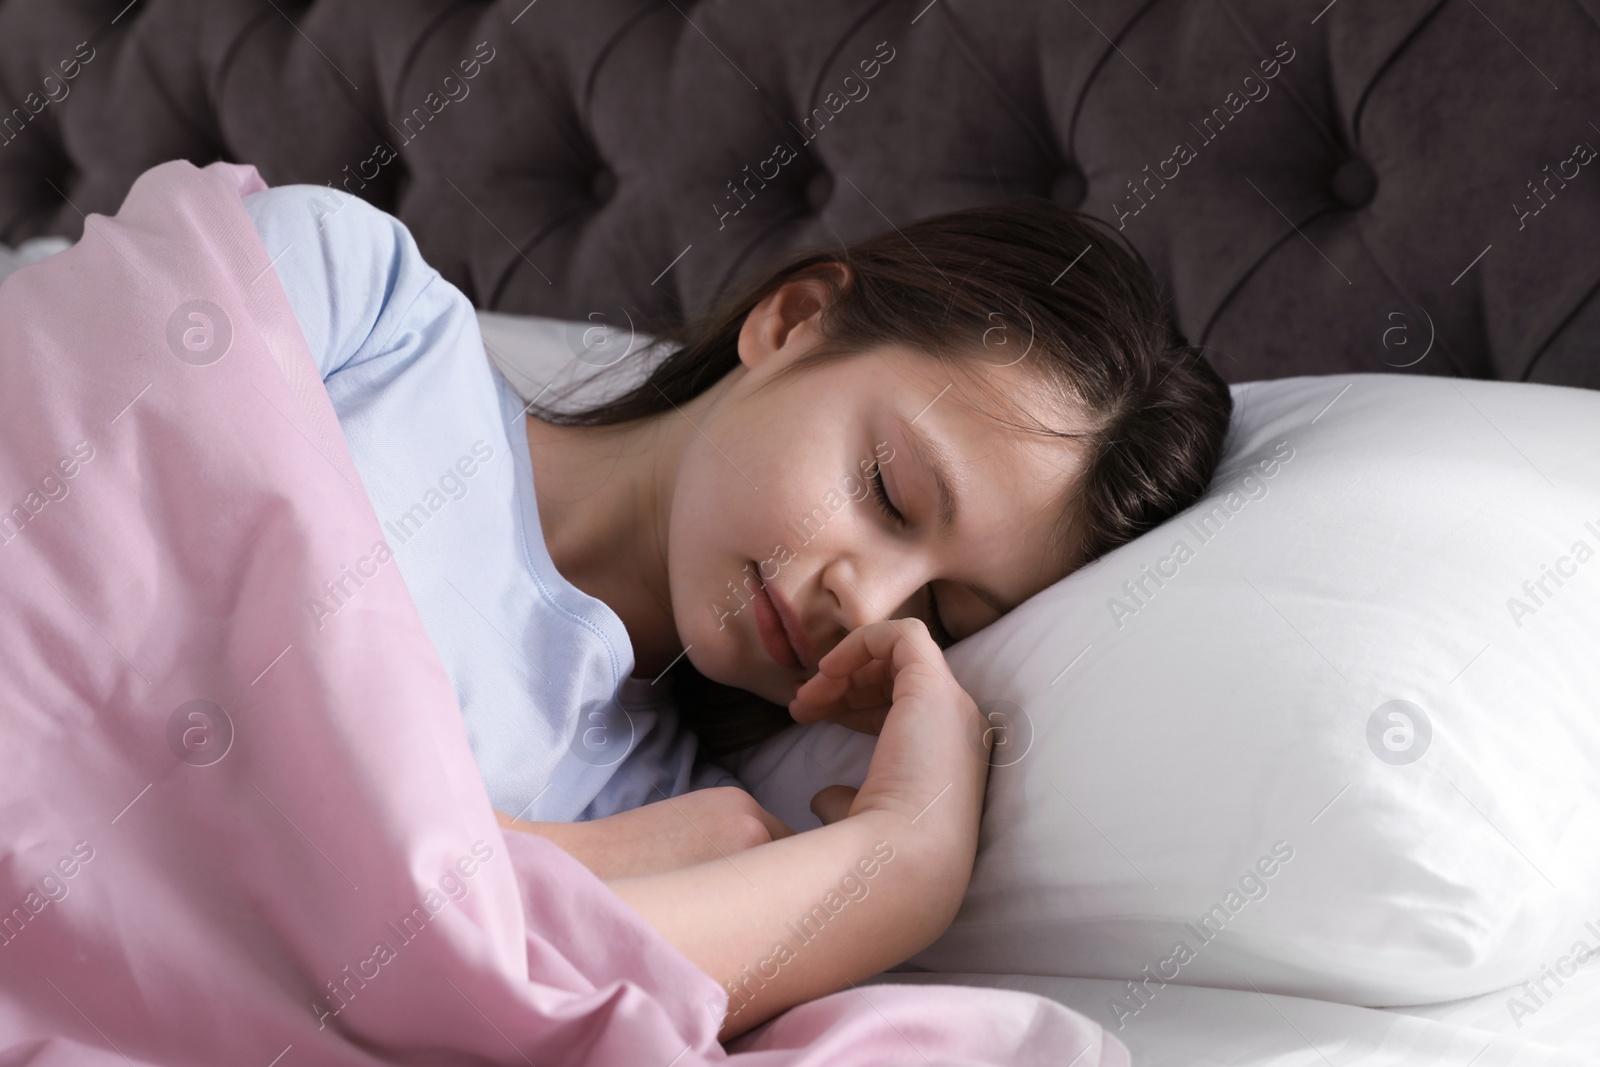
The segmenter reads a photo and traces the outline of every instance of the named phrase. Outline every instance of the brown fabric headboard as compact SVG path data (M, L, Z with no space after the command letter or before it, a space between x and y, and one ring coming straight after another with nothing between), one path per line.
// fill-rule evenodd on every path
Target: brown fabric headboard
M404 220L431 262L481 307L572 318L684 314L802 245L848 242L925 215L1021 193L1041 194L1120 226L1162 280L1177 324L1230 381L1352 371L1391 371L1600 386L1600 0L493 0L0 0L0 241L82 233L82 212L114 213L137 174L170 158L253 162L268 183L340 184Z

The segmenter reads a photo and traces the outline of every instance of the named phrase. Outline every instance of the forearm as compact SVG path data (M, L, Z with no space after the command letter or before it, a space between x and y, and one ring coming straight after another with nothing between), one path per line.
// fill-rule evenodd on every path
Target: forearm
M601 879L650 875L688 866L743 851L793 832L763 808L746 791L730 786L695 791L597 819L573 823L525 821L495 812L502 828L544 836L580 861Z
M585 847L583 823L540 822L518 819L496 809L495 814L499 825L504 829L536 835L551 841L572 855L600 877L605 878L609 873L589 854L590 850Z
M969 878L930 877L931 871L970 870L976 835L956 835L956 848L965 854L951 859L951 835L934 833L898 813L870 810L808 832L764 844L725 858L658 874L609 880L608 885L661 935L729 991L728 1013L719 1036L725 1041L790 1007L840 989L906 959L935 939L954 919Z

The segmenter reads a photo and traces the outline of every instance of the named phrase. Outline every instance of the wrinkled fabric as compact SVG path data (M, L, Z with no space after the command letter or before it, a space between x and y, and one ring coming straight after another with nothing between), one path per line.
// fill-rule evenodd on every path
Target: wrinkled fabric
M695 735L680 728L665 685L634 676L634 651L624 623L607 604L572 585L554 566L543 535L525 426L525 404L489 361L471 302L424 259L400 220L347 193L305 183L248 194L242 200L278 276L329 396L347 447L432 644L450 677L491 803L501 811L531 821L567 822L599 818L701 787L739 784L730 773L705 764L697 774ZM318 594L324 610L336 610L340 595Z
M715 1038L727 995L568 855L544 839L500 833L473 760L451 685L387 548L311 356L239 197L264 187L253 166L170 161L142 174L116 217L89 215L83 240L0 285L0 738L0 1056L7 1064L256 1064L499 1063L686 1067L730 1058ZM756 1064L1127 1064L1124 1049L1081 1016L1042 998L1002 991L900 986L847 990L797 1008L734 1042L735 1060ZM329 582L344 591L331 618L306 610L306 600Z

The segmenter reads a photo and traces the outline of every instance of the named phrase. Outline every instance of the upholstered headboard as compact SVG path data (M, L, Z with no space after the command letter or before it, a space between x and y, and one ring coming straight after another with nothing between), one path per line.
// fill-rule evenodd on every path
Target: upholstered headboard
M484 309L609 320L701 310L722 289L804 244L848 242L928 214L1022 193L1041 194L1120 226L1162 279L1177 324L1229 380L1379 370L1600 386L1600 0L483 0L0 0L0 241L82 232L84 212L114 213L136 175L165 159L252 161L269 183L341 184L404 220L429 260ZM1078 250L1067 248L1040 270L1065 270Z

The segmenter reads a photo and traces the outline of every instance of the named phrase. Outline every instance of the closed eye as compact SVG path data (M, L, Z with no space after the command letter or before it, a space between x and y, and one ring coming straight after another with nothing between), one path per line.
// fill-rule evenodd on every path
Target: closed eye
M903 527L906 523L905 517L888 496L879 465L874 462L869 478L874 496L881 510L897 524ZM927 616L924 620L928 625L931 633L940 648L948 647L954 643L954 638L943 623L938 610L937 600L930 585L926 587L928 601Z
M894 506L887 493L881 473L881 468L873 463L869 480L875 497L881 509L887 514L898 524L904 525L905 519L901 512Z

